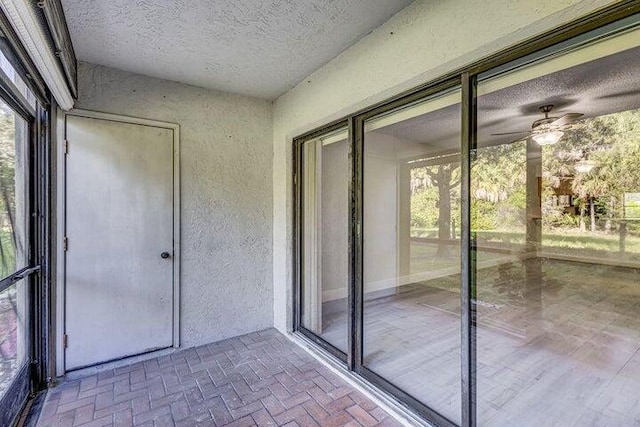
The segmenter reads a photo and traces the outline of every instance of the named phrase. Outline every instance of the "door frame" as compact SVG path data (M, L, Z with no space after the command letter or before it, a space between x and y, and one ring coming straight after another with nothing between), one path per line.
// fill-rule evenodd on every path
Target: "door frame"
M168 129L173 131L173 293L172 348L180 348L180 280L181 250L180 215L181 211L180 178L180 124L173 123L93 111L78 109L67 111L58 110L57 118L56 147L56 193L55 197L56 209L55 246L57 255L56 260L55 324L56 374L57 378L66 374L64 336L66 329L65 309L66 301L66 254L64 246L64 237L66 233L66 156L67 152L66 129L66 120L68 116L96 119Z

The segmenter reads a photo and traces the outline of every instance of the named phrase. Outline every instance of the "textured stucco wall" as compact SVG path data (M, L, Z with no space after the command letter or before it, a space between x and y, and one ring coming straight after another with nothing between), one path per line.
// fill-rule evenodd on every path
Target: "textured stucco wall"
M192 0L62 0L77 57L81 60L115 68L204 87L268 99L274 99L297 84L301 79L333 58L412 1L410 0L241 0L196 1Z
M80 62L79 71L79 96L77 108L178 123L180 127L181 147L182 241L181 308L181 338L183 346L194 346L272 326L272 139L272 104L266 101L204 89Z
M273 269L274 285L274 323L281 331L291 328L292 253L291 235L291 139L297 135L444 74L449 71L563 23L570 21L613 2L608 0L417 0L370 34L304 80L277 100L274 111L274 172L273 179L274 201Z

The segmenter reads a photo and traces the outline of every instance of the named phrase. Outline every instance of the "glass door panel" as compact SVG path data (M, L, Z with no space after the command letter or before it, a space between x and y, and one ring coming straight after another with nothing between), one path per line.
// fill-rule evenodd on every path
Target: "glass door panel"
M553 420L554 425L637 425L640 415L640 317L640 114L640 33L634 31L494 77L481 77L478 89L478 150L471 169L471 226L476 239L477 339L477 398L478 426L538 426L542 420Z
M351 172L347 129L344 128L305 142L302 146L301 171L302 260L301 325L345 354L347 350L349 277L349 246L350 190Z
M27 339L28 333L27 312L27 282L22 280L0 292L0 399L4 397L21 369L25 366L27 359Z
M4 407L4 402L10 401L16 396L26 397L25 392L26 367L28 359L28 339L29 335L28 322L28 279L21 280L14 275L28 266L27 226L28 222L28 145L29 139L28 124L10 108L0 100L0 413ZM4 420L0 416L0 423ZM17 378L22 374L23 378Z
M5 103L0 100L0 280L27 266L27 256L28 252L26 234L27 222L28 166L27 148L29 135L27 123L19 116L14 113Z
M460 422L460 175L460 127L461 119L460 90L456 89L429 99L365 121L363 195L363 365L411 397L453 422Z

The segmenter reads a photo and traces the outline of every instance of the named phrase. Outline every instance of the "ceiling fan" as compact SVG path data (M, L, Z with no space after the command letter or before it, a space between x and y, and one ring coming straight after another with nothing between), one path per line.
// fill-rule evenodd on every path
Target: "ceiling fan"
M533 122L532 127L530 131L512 132L491 134L495 136L508 135L524 135L517 141L530 137L540 145L551 145L557 143L564 134L563 129L575 123L584 114L578 113L568 113L560 117L550 117L549 115L555 105L544 105L539 107L540 112L544 114L544 118L539 119Z

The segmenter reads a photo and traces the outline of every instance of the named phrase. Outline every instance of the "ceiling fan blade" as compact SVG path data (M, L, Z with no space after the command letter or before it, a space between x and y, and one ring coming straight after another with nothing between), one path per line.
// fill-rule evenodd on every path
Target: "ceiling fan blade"
M619 92L601 96L596 99L611 99L627 97L640 95L640 90L631 90L629 91Z
M501 133L496 133L490 134L493 136L497 136L512 135L527 134L531 134L534 132L530 131L521 131L517 132L513 132Z
M524 137L520 138L511 141L506 144L512 144L520 142L527 141L529 138L529 136Z
M508 145L524 141L526 141L529 139L529 135L526 135L526 136L514 139L507 142L502 142L502 138L492 138L494 139L489 138L486 140L483 139L480 141L478 146L482 148L485 148L498 145Z
M585 114L577 113L569 113L564 115L556 120L550 123L549 122L549 126L562 126L574 123L575 121L584 115Z

